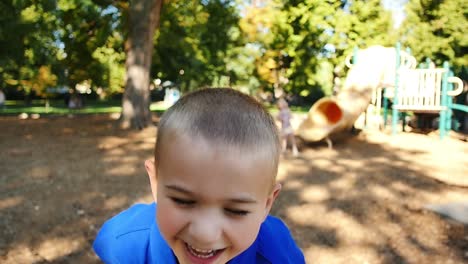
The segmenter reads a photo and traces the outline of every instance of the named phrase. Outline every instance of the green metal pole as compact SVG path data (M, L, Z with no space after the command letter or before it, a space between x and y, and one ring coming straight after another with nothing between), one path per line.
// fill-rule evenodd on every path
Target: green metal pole
M399 114L398 109L395 107L399 104L398 99L399 77L399 71L398 73L400 66L400 54L401 46L400 42L397 42L396 47L396 54L395 75L395 82L394 95L392 109L392 134L396 136L397 130L398 116Z
M452 97L451 97L447 95L446 101L447 103L447 110L446 125L447 131L453 130L452 129L452 119L453 115L452 106L453 102ZM455 76L454 75L453 71L449 69L448 71L447 86L447 91L452 91L453 89L453 84L448 82L448 78L451 77Z
M383 125L384 129L386 128L388 119L388 104L389 99L387 94L388 90L388 87L384 87L383 90ZM399 59L399 55L397 53L397 55ZM397 68L398 70L398 67ZM393 129L393 126L392 127Z
M357 46L354 46L353 51L352 64L355 65L357 61L358 57L358 50L359 50Z
M412 55L412 51L410 47L408 47L407 46L406 51L408 54L408 55ZM405 66L407 63L407 61L405 61Z
M439 127L440 139L443 139L446 135L447 123L448 114L447 116L448 102L447 104L448 98L447 91L448 81L448 77L449 65L447 61L446 60L443 64L444 71L442 79L441 103L442 108L443 108L440 112Z
M383 125L384 129L386 128L388 117L388 104L387 89L389 89L385 87L383 90Z
M453 104L452 102L451 107L453 109L457 109L455 110L463 111L468 113L468 107L467 105L457 104Z
M406 120L407 116L407 112L403 112L401 113L402 125L402 130L404 133L405 129L406 125L407 125ZM411 54L411 50L408 46L406 49L406 51L410 56ZM401 60L400 63L401 65ZM407 63L406 61L405 64Z
M426 58L426 62L424 63L420 63L418 68L421 69L427 69L429 68L429 64L428 59L430 62L430 59L428 58ZM423 117L422 119L420 115L417 119L417 124L418 128L423 128L424 126Z
M431 61L432 62L430 58L426 58L426 65L425 69L430 69L431 65Z

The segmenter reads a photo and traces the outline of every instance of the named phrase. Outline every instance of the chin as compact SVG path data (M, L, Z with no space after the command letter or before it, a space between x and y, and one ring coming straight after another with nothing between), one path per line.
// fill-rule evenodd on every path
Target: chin
M181 241L178 247L177 254L176 254L180 264L224 264L228 262L233 256L229 257L229 248L224 248L207 251L209 250L204 251L198 250L192 247L187 243Z

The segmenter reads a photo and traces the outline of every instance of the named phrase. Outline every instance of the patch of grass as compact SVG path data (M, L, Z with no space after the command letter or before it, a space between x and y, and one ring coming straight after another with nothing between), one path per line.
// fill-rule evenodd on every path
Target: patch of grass
M291 111L301 113L305 113L309 112L309 111L311 107L312 106L290 106Z
M0 109L0 115L17 115L22 113L33 114L46 114L55 115L78 114L88 114L111 113L120 113L122 109L120 100L109 100L105 101L95 100L88 100L82 108L76 109L71 109L66 106L63 100L49 100L47 107L46 104L46 100L33 100L29 106L23 101L14 101L10 100L6 102L4 107ZM162 105L152 104L150 110L156 112L163 112L167 109Z
M293 112L298 113L306 113L310 110L310 106L290 106L290 110ZM271 113L276 113L278 112L278 108L274 105L269 105L271 106L267 106L267 110Z
M80 114L89 114L112 113L120 113L122 109L120 100L108 100L104 101L96 100L87 100L82 108L76 109L69 109L65 104L63 100L49 100L49 104L46 108L46 100L33 100L29 106L23 101L19 101L7 100L3 108L0 107L0 115L18 115L22 113L30 114L53 115ZM162 113L167 109L167 106L161 103L152 103L149 109L153 112ZM310 107L306 106L291 106L291 111L299 113L307 113ZM271 105L266 107L270 113L274 114L278 112L276 105Z

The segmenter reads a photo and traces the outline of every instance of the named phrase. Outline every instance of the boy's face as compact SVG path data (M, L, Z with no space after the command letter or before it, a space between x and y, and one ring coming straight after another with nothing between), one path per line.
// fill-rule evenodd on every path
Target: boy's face
M146 165L152 184L153 196L157 197L158 206L157 213L157 222L161 232L179 260L180 264L191 263L204 264L225 263L248 248L255 241L261 225L268 214L272 204L279 192L281 185L272 186L272 173L271 162L259 159L255 160L253 154L236 152L229 148L210 145L209 141L180 136L174 143L169 143L162 149L157 172L150 168L153 164L147 161ZM155 183L157 177L157 188Z

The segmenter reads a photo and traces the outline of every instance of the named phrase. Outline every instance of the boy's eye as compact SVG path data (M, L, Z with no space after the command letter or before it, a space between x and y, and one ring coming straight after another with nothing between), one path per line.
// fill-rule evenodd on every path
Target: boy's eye
M244 210L240 210L225 208L225 211L229 214L237 216L244 216L250 213L249 211Z
M191 200L178 198L174 197L170 197L170 199L174 202L179 205L188 206L195 204L195 201Z

